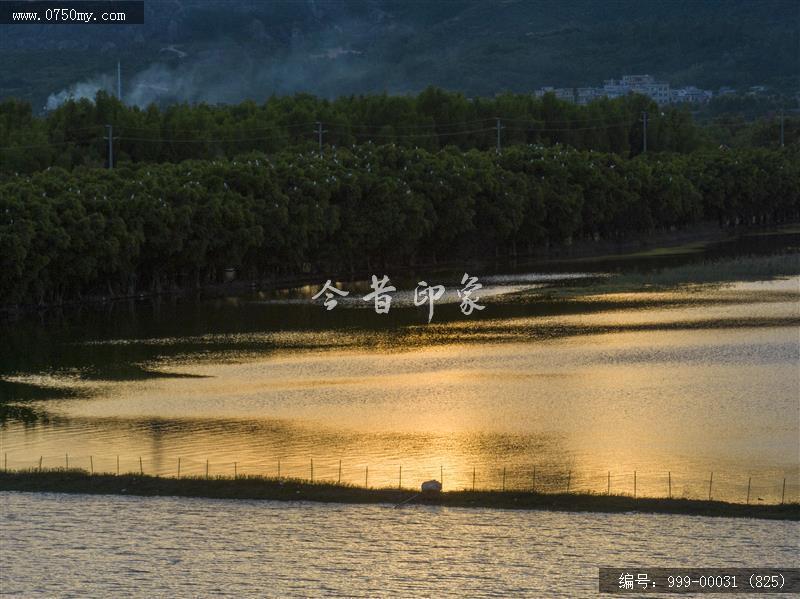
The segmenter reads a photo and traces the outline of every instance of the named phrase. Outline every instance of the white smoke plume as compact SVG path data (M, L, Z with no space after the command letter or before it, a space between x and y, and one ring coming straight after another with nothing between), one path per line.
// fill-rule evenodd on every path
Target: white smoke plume
M68 100L73 100L88 99L93 101L98 91L103 90L113 94L115 79L110 75L98 75L87 81L76 83L58 92L50 94L44 107L48 110L53 110Z
M124 58L122 62L122 86L123 100L126 104L145 107L152 103L164 105L176 102L237 103L247 99L262 102L272 95L283 95L306 92L329 98L344 94L384 91L391 93L414 91L407 88L402 74L397 74L365 50L377 33L360 20L339 20L336 25L306 37L294 30L290 41L278 46L253 34L249 40L220 40L214 45L195 52L175 44L160 49L161 58L134 74L126 72ZM115 94L115 75L110 64L109 73L71 86L49 96L46 109L52 109L71 98L93 98L100 89Z

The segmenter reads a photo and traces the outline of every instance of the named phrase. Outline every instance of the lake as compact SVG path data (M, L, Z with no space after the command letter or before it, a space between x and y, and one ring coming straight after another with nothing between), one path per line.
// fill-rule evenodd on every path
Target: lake
M442 479L445 489L490 488L587 491L747 501L770 503L800 499L800 277L796 262L778 277L760 276L798 247L797 232L621 258L478 266L391 277L397 289L390 312L379 316L361 297L370 291L366 281L340 282L351 293L330 311L310 299L322 285L209 299L148 299L66 311L3 323L0 353L0 391L17 406L0 423L3 455L9 468L58 467L164 474L262 474L331 480L363 485L416 487L426 478ZM482 311L462 315L456 290L466 269L480 278ZM420 279L448 287L427 325L427 306L414 307L413 290Z
M590 514L473 509L348 505L256 501L10 493L0 492L3 540L0 544L0 586L6 594L25 596L94 597L219 596L341 596L576 597L596 594L598 566L695 567L788 567L795 564L800 547L800 522L635 514Z

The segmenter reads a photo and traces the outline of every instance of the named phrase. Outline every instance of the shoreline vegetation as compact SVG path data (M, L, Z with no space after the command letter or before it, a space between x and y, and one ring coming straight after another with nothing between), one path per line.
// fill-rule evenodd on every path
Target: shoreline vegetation
M583 105L559 99L552 92L536 97L528 93L503 92L489 97L467 97L463 94L430 86L416 94L375 94L338 96L332 100L308 94L271 96L262 103L248 100L235 104L178 103L144 108L124 103L106 91L98 91L94 98L72 98L53 109L37 115L29 103L11 97L0 102L0 176L39 171L48 168L108 167L107 136L109 124L113 133L113 163L157 163L230 158L253 150L272 154L287 150L303 152L309 149L345 147L368 143L397 145L434 151L453 146L461 150L494 150L498 144L503 148L525 144L563 145L633 157L646 151L686 153L723 146L732 148L779 147L781 138L781 122L768 112L763 119L719 118L711 122L686 105L660 105L649 97L635 93L614 99L602 98ZM800 138L800 120L788 113L783 119L783 140L789 146ZM642 112L648 112L647 147L645 151Z
M709 223L702 223L688 229L642 238L633 238L605 244L591 241L581 242L568 246L554 246L531 256L521 256L509 262L485 260L443 262L427 266L434 271L461 268L471 271L491 263L512 266L520 264L539 265L589 264L615 261L669 258L701 253L710 245L755 236L800 235L800 225L791 223L780 226L749 227L743 230L725 230ZM686 284L696 285L730 282L734 276L747 281L766 281L800 274L800 246L780 255L747 256L733 260L722 257L680 266L670 266L647 273L617 274L590 290L580 287L570 292L551 288L549 294L568 295L642 290ZM122 302L167 297L198 298L240 297L257 292L268 292L317 284L326 279L337 281L368 280L369 271L347 273L300 274L267 280L259 279L237 278L231 281L206 283L198 288L177 287L110 295L89 295L60 303L0 305L0 323L32 313ZM392 271L398 275L406 275L426 267L421 265L400 267Z
M800 275L800 249L776 255L756 256L743 256L736 259L718 259L674 266L647 273L633 272L618 274L594 288L595 293L606 293L619 291L669 289L682 286L692 286L753 281L768 281Z
M256 153L229 160L127 165L111 170L79 168L69 171L59 168L0 180L0 300L0 307L57 305L90 297L111 297L206 287L226 281L230 274L245 280L275 281L289 277L393 270L396 265L414 266L480 259L513 259L586 242L614 242L678 231L714 221L721 230L784 225L800 221L800 172L796 149L711 150L687 155L656 154L625 158L615 154L576 150L566 146L514 146L501 153L450 148L435 152L389 145L366 145L323 152L286 152L273 156Z
M259 476L219 477L190 477L176 478L134 474L94 474L78 469L54 469L45 471L28 470L0 472L0 491L147 496L171 496L200 498L285 501L311 501L325 503L382 504L397 506L414 504L447 507L513 509L611 513L631 512L718 517L734 517L800 521L800 503L772 504L743 504L712 500L638 497L584 493L540 493L518 490L499 491L485 490L463 490L419 495L407 501L418 492L414 489L368 488L325 482L311 482L295 479L278 479Z
M749 235L800 234L800 224L772 225L726 230L711 222L702 222L684 229L617 240L583 240L567 245L555 245L537 250L535 254L501 258L462 260L455 259L428 264L424 263L393 267L392 271L397 275L406 275L419 270L434 271L463 268L468 271L478 269L488 264L507 266L528 263L535 265L551 265L633 259L650 256L667 257L700 252L710 244L725 242ZM341 281L368 280L372 272L362 270L346 272L299 273L267 278L253 278L236 276L233 280L205 282L198 287L173 286L155 289L122 290L113 294L106 292L86 295L56 303L0 304L0 321L33 312L98 304L163 297L209 298L229 296L241 296L256 292L266 292L318 284L323 280Z

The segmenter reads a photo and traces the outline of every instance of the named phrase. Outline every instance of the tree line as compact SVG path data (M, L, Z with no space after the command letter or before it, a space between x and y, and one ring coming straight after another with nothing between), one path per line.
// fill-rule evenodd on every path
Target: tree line
M727 225L797 221L800 216L800 162L797 147L778 149L715 149L690 153L643 154L632 158L613 153L582 150L564 145L515 145L501 152L460 149L454 146L431 150L393 144L360 146L314 151L250 152L235 158L146 164L126 163L112 170L81 167L70 169L56 167L30 174L9 175L0 182L0 304L47 304L93 296L110 296L196 286L219 281L226 268L236 268L243 277L260 280L303 272L334 273L526 253L551 244L568 244L579 239L614 239L711 220Z
M292 147L302 150L319 146L318 122L322 124L324 147L346 147L363 143L390 144L433 151L452 145L465 150L494 148L497 142L497 117L501 118L501 145L558 144L632 157L643 150L643 112L648 112L647 147L649 151L689 152L702 147L719 145L706 129L695 124L687 107L660 107L646 96L634 95L612 100L604 98L583 106L561 101L551 93L539 98L528 94L503 93L491 98L473 98L431 87L416 95L372 95L346 96L330 100L307 94L270 98L262 104L248 101L235 105L177 104L159 108L155 104L143 109L126 105L105 92L99 92L94 100L71 100L40 116L34 114L29 104L13 99L0 102L0 174L27 173L50 167L107 166L107 125L112 125L113 150L116 162L179 162L184 160L231 158L246 151L258 151L270 154Z
M330 100L307 94L270 98L262 104L249 101L234 105L180 104L142 109L126 105L104 91L93 99L70 100L40 117L34 114L29 104L11 99L0 102L0 175L31 172L53 166L70 169L79 166L108 166L107 125L111 125L114 164L129 162L179 162L183 160L231 158L249 150L273 153L292 147L302 151L319 147L320 129L324 148L349 146L362 143L391 144L434 151L451 145L465 150L494 148L497 143L497 122L500 118L500 145L565 144L579 149L610 152L633 157L644 150L643 113L647 113L647 151L689 152L721 145L736 147L777 147L780 137L777 112L762 120L748 120L738 113L721 114L697 123L687 106L660 107L649 98L637 94L615 99L600 99L583 106L559 100L551 93L538 98L527 94L504 93L492 98L473 98L431 87L416 95L397 96L383 95L348 96ZM784 118L784 143L792 144L800 141L800 117Z

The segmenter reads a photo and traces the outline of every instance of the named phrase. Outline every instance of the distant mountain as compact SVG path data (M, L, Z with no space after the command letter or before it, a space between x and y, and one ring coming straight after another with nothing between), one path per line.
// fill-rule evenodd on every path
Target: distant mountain
M650 73L675 85L693 84L702 87L765 85L791 94L800 89L800 4L795 0L753 0L643 2L639 0L442 1L360 0L345 2L310 0L272 1L258 0L148 0L145 21L141 26L41 25L0 26L0 97L13 96L29 100L36 109L70 95L92 95L96 89L112 87L117 59L122 62L124 97L130 103L185 101L234 102L302 91L327 96L373 92L405 93L434 85L472 95L491 95L504 90L526 92L544 85L565 86L592 85L623 74Z

